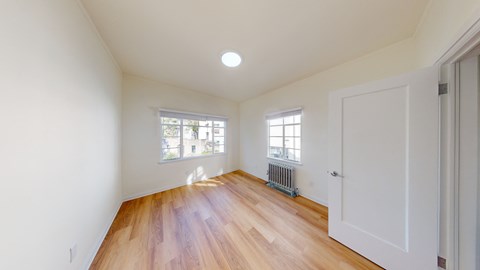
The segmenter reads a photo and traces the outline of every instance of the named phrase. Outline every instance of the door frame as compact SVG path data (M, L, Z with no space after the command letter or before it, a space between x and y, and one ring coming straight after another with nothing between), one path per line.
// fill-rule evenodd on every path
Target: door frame
M460 92L459 71L457 67L460 60L470 55L475 48L480 45L480 10L478 10L470 21L466 24L440 57L435 61L435 65L439 68L439 73L440 83L448 83L448 93L444 97L440 96L439 108L440 120L445 127L440 133L440 152L443 159L439 159L440 167L440 181L444 181L444 186L446 190L447 203L445 211L447 218L446 239L441 239L447 243L447 249L444 255L447 259L447 269L458 269L459 265L458 257L459 251L459 142L459 134L460 130L459 121L459 96ZM439 238L443 237L439 234Z

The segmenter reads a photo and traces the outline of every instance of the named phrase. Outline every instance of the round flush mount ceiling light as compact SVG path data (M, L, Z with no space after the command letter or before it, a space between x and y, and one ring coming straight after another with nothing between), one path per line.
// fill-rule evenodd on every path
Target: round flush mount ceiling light
M239 66L241 64L242 60L241 56L237 53L232 51L227 51L223 53L221 59L223 64L228 67L232 67L231 68Z

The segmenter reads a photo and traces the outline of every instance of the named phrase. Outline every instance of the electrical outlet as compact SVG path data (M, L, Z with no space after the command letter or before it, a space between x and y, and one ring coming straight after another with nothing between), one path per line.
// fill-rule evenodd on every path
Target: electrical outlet
M70 256L70 263L74 263L73 262L77 254L77 245L76 243L70 248L69 252Z

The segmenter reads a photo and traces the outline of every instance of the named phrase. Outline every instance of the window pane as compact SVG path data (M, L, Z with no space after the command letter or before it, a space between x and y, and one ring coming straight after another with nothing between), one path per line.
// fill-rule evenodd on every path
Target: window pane
M281 137L270 137L270 145L268 146L277 147L283 147L283 138Z
M223 145L216 145L215 148L215 153L224 153L225 151L225 146Z
M210 142L206 144L205 144L201 150L202 150L201 155L211 155L213 154L212 150L213 152L213 146L211 142Z
M197 126L199 125L199 121L197 120L192 120L184 119L183 121L183 125L193 125Z
M213 150L213 141L211 140L202 140L202 154L212 154Z
M180 149L178 148L174 148L170 149L162 149L163 153L163 160L171 160L180 158Z
M225 127L225 122L223 121L214 121L214 127Z
M199 125L201 126L210 127L212 126L212 121L199 121Z
M180 119L176 118L161 117L161 123L163 124L167 124L180 125Z
M282 158L283 150L283 148L279 147L270 147L269 150L269 157L276 158Z
M285 117L284 120L284 124L290 124L294 123L294 117L292 116L287 116L289 117Z
M211 154L212 152L213 141L212 140L211 128L194 126L184 126L183 137L184 157L191 157Z
M175 137L180 136L180 126L176 126L164 125L162 126L163 136L164 137Z
M286 149L285 158L285 159L292 160L296 161L297 160L295 156L295 151L299 151L298 150L290 149Z
M164 113L160 111L161 133L161 147L162 145L161 156L162 160L180 159L206 155L211 155L214 153L225 153L226 131L226 121L222 120L217 121L209 120L209 116L195 115L188 115L188 112L183 115L179 114L172 117L163 117Z
M164 137L162 140L162 148L175 148L180 147L180 137Z
M199 127L197 126L184 126L183 129L183 138L189 140L193 140L198 139L199 135Z
M299 123L297 124L301 123L301 115L297 115L295 116L294 117L294 123Z
M301 130L302 114L294 115L268 120L269 130L269 138L268 157L277 158L292 161L300 162L300 151L302 146L301 137Z
M223 137L216 137L215 136L214 141L216 145L221 145L225 144L225 138Z
M296 137L295 140L295 144L294 148L297 149L301 149L301 139L300 137Z
M302 151L293 149L287 149L286 147L286 150L284 159L293 161L300 162L300 152Z
M294 138L292 137L285 137L285 147L288 148L294 148Z
M283 118L276 118L278 119L273 119L269 120L269 124L272 125L282 125L283 123Z
M212 154L212 142L210 141L202 140L196 139L198 140L190 140L184 139L184 157L192 157Z
M295 161L300 162L301 152L300 150L295 150Z
M294 136L294 126L285 126L285 136Z
M283 126L271 126L270 129L270 136L283 136Z
M213 138L212 129L211 127L200 127L198 133L199 131L198 138L201 140L205 140L212 141Z
M295 125L294 128L294 136L296 136L300 137L301 135L301 125Z
M224 136L224 128L214 128L214 136Z

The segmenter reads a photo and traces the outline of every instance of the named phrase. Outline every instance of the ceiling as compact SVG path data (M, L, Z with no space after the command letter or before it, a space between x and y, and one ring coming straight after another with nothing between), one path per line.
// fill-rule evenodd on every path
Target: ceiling
M412 36L429 0L239 0L83 0L84 5L105 41L124 72L188 89L194 90L236 101L242 101L371 52L406 38ZM230 49L239 52L243 58L243 63L238 68L226 68L220 61L221 53Z

